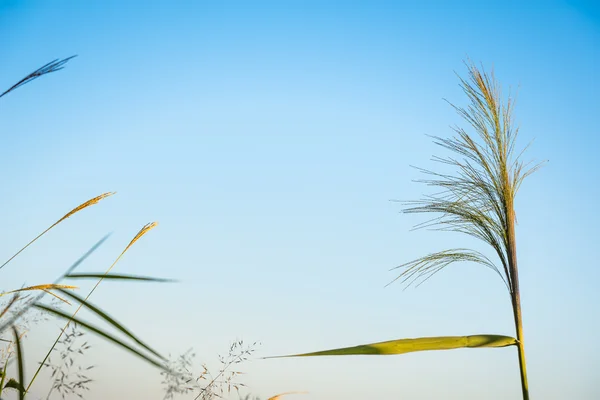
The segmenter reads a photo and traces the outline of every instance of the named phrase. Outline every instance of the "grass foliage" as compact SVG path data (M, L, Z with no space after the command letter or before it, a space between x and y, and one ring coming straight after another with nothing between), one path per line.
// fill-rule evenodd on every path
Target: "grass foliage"
M238 368L240 364L247 361L254 351L257 343L247 346L241 340L232 344L227 355L220 358L220 366L214 375L205 364L201 373L194 376L191 371L193 353L187 352L173 361L166 358L102 309L88 300L102 281L149 282L174 282L169 279L111 273L115 266L135 243L157 226L157 222L151 222L140 229L105 272L75 272L78 267L108 239L109 235L102 238L52 283L44 283L0 292L0 397L4 390L15 390L20 399L25 399L43 368L49 371L51 383L46 399L58 394L61 398L84 397L93 381L88 374L95 366L88 363L86 355L92 346L84 338L84 331L98 336L158 368L162 375L165 388L165 399L171 399L178 395L187 395L195 400L210 400L224 397L236 391L241 399L240 389L246 387L239 379L241 372ZM29 381L25 375L25 355L23 341L31 323L47 321L50 316L66 322ZM115 194L114 192L107 192L82 203L65 214L1 264L0 270L55 227L80 212ZM20 87L42 76L62 69L75 56L60 60L55 60L34 71L2 93L0 98ZM74 292L78 287L62 281L76 281L81 279L97 281L85 297ZM93 325L79 318L78 313L83 309L100 318L104 326ZM51 296L51 303L42 302L47 295ZM76 305L75 311L68 311L63 308Z
M86 390L90 380L83 374L83 370L72 371L75 361L71 355L74 351L79 354L90 347L85 346L75 349L73 342L80 334L74 330L76 326L83 328L154 365L162 370L166 369L165 363L166 359L150 346L146 344L103 310L89 302L89 298L103 280L148 281L165 281L165 280L127 275L110 274L111 269L135 243L156 226L156 221L144 226L133 238L104 274L90 273L76 274L72 272L108 238L102 239L52 283L43 283L0 293L0 298L5 296L10 299L0 308L0 336L4 347L0 353L1 359L0 395L7 389L17 390L20 399L24 399L43 367L52 368L52 376L56 377L47 398L55 391L63 395L77 395L81 397L81 391ZM28 383L25 374L25 357L22 342L25 332L20 329L19 324L37 310L65 321L65 325ZM97 204L102 200L114 194L114 192L107 192L82 203L65 214L0 265L1 270L20 254L55 227L81 211ZM60 70L72 57L61 60L56 60L47 64L28 75L0 95L2 97L16 89L44 75ZM61 282L66 279L97 279L96 284L84 298L73 292L78 287ZM77 313L84 308L98 316L106 326L94 326L78 318ZM51 295L63 305L71 306L72 302L78 306L74 312L63 311L58 305L42 303L45 295ZM51 355L57 350L57 346L67 346L59 357L63 363L57 367L52 362ZM14 364L16 376L9 377L10 364ZM110 333L108 329L114 329L120 334L121 338ZM72 380L73 375L78 379ZM8 331L13 334L7 336Z
M437 190L419 200L405 203L404 212L432 214L432 218L416 227L462 233L475 238L490 246L494 254L492 258L472 249L458 248L437 251L394 268L401 271L395 279L405 286L421 284L449 265L458 262L473 262L495 271L503 281L510 295L515 323L516 337L496 335L445 336L396 340L290 356L370 355L399 354L416 351L515 346L518 350L523 400L529 400L525 357L515 234L516 215L514 209L515 196L524 180L542 165L525 163L520 159L526 148L517 151L518 130L513 123L514 101L509 97L504 103L500 88L493 74L488 74L468 62L468 79L460 78L460 85L469 101L466 107L452 106L467 124L468 128L454 127L454 136L447 138L433 136L434 142L452 155L445 157L434 157L434 161L450 167L455 173L442 173L419 168L425 176L420 182ZM0 397L4 390L15 390L20 400L25 399L41 370L45 368L50 372L51 384L46 399L56 394L64 398L83 397L93 380L87 374L94 366L86 363L85 354L90 348L82 331L96 335L161 370L166 400L181 396L196 400L210 400L224 398L235 392L242 399L240 392L246 385L240 381L239 365L250 358L257 344L246 346L241 340L232 344L227 355L219 358L220 365L214 374L205 364L201 373L192 373L194 354L191 350L174 359L166 358L102 309L90 302L90 298L102 281L151 282L171 282L167 279L111 273L114 267L135 243L157 226L156 221L143 226L104 272L74 272L109 236L101 239L54 281L0 292ZM39 315L58 318L64 325L29 382L25 374L25 350L23 343L29 323L39 321ZM60 223L111 196L115 192L107 192L82 203L61 217L0 265L0 270ZM34 71L0 94L0 98L37 78L62 69L72 57L51 62ZM67 283L81 279L96 280L95 286L84 296L76 294L77 286ZM78 314L83 308L100 319L102 325L93 325L79 318ZM269 398L273 400L301 392L287 392ZM53 302L42 302L47 294ZM63 307L74 307L74 312Z

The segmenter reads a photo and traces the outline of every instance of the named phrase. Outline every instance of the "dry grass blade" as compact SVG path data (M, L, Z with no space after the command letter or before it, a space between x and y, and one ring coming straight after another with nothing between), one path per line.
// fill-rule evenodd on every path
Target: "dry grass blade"
M12 91L23 85L32 81L46 74L54 72L63 69L65 64L70 60L75 57L75 55L61 60L58 59L54 60L39 68L22 79L0 95L0 98Z
M87 201L76 207L72 210L66 214L64 216L41 233L27 244L1 265L0 268L1 269L32 244L53 228L60 223L71 216L80 211L97 203L101 200L116 193L114 192L108 192Z
M0 314L0 319L2 318L19 299L19 297L20 297L18 293L16 293L11 300L2 311Z
M7 292L0 293L0 297L9 294L25 291L30 291L39 290L46 291L56 289L78 289L77 286L58 284L48 284L36 285L15 290Z

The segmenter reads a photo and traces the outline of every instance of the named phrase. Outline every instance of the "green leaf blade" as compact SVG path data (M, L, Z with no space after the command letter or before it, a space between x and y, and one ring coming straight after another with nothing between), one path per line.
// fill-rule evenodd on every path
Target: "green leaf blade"
M64 276L65 278L72 279L93 279L116 280L134 281L155 282L177 282L171 279L150 277L146 276L142 276L123 274L116 274L94 273L72 273Z
M17 390L22 393L26 392L25 391L25 388L19 382L13 378L10 378L9 380L4 387L4 389L9 388L11 388Z
M154 366L162 370L166 370L166 366L162 363L167 359L161 356L160 360L156 360L138 350L107 332L59 310L55 308L49 307L39 303L35 303L33 307L47 312L63 319L71 321L122 348L139 357ZM154 351L151 352L154 354L159 354Z
M401 339L343 348L307 353L291 355L271 357L266 358L298 357L317 356L362 355L394 355L420 351L445 350L464 348L483 348L504 347L518 344L516 339L510 336L482 334L480 335L427 337L411 339Z

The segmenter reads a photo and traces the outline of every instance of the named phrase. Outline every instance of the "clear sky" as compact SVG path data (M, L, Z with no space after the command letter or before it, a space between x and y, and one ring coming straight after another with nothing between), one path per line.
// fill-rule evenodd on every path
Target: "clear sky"
M509 297L501 280L492 271L469 263L451 266L419 288L383 287L396 276L388 269L424 254L454 246L482 246L453 234L409 230L424 217L399 214L401 206L389 199L416 199L427 189L411 181L420 176L410 165L432 167L430 156L441 153L426 135L451 135L450 125L461 122L447 103L466 104L455 74L465 75L465 57L494 70L501 83L519 93L516 112L522 145L536 139L526 157L550 162L524 184L517 198L519 260L527 356L532 399L599 399L600 387L598 224L597 200L600 194L599 127L600 9L591 2L523 2L243 1L148 2L118 1L1 1L0 6L0 89L5 89L47 61L78 54L63 70L30 83L0 101L1 257L5 259L75 205L108 190L119 193L67 221L1 271L3 290L52 280L108 231L115 234L80 270L103 271L144 223L156 220L161 224L133 247L114 271L181 279L180 284L102 284L92 298L161 352L179 354L194 346L201 361L213 366L232 340L261 341L257 356L303 352L405 337L486 333L514 335ZM407 354L402 356L256 360L244 365L244 381L261 398L291 390L306 390L305 399L519 399L520 393L516 348ZM97 366L89 399L162 399L160 376L155 369L101 341L89 353ZM34 328L27 349L30 371L57 330L53 322ZM40 380L32 392L44 397L47 381Z

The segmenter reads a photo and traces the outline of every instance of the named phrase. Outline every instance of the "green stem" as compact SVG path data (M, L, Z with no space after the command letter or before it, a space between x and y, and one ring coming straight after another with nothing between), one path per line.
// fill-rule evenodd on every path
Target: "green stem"
M518 344L517 342L520 370L522 391L524 400L529 400L529 391L528 387L527 374L525 354L523 337L522 318L521 310L520 305L520 297L518 292L515 297L515 324L517 332L517 336Z
M511 284L512 288L511 295L515 323L519 361L521 382L523 400L529 400L529 393L527 377L525 353L523 335L522 316L520 300L520 294L517 261L515 225L515 215L513 203L513 197L511 192L506 205L508 228L507 236L508 244L508 258L511 275Z

